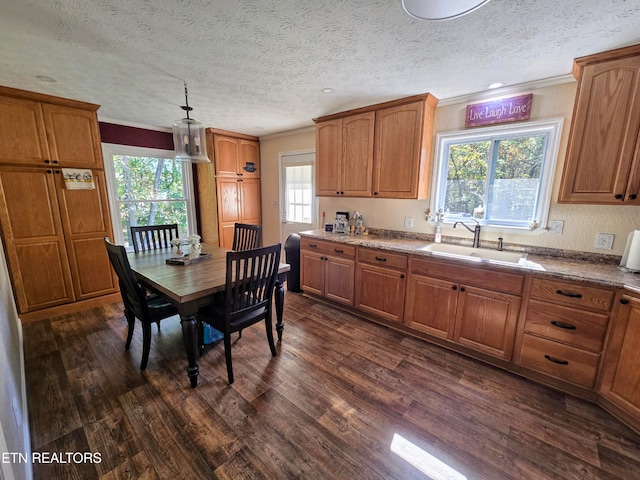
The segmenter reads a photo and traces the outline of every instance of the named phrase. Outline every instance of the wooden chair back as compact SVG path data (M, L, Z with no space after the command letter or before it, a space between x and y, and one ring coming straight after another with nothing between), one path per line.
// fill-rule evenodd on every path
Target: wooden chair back
M235 223L234 230L234 235L232 247L232 250L237 251L256 249L260 247L261 243L261 237L262 229L261 225L256 225Z
M104 240L110 262L118 278L123 302L126 310L130 311L136 317L144 320L150 318L146 297L146 291L138 282L130 266L124 246L112 244L107 236Z
M134 226L130 227L132 244L136 253L140 251L153 250L160 248L167 248L171 247L171 240L174 238L179 238L178 226L175 222L174 224L155 225L147 226Z

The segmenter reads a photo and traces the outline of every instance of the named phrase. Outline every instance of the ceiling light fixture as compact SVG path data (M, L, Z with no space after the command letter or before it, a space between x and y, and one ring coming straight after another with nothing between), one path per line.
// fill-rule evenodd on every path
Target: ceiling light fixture
M457 18L467 14L479 8L490 0L402 0L402 5L406 13L415 18L425 20L432 20L436 21Z
M335 90L332 88L324 88L320 91L323 93L328 94L334 93Z
M194 163L207 163L211 162L207 155L205 145L205 130L203 125L199 122L189 117L189 112L193 110L188 104L188 97L187 84L185 80L184 84L185 94L185 105L180 107L186 112L186 117L175 121L173 124L173 134L174 146L176 154L175 159L179 161L188 161Z
M490 89L494 89L502 87L505 84L500 82L497 82L489 84L487 88Z

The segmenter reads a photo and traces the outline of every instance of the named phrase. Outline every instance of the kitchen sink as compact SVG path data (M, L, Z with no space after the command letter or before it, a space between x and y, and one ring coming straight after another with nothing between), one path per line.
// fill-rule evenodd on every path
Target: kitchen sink
M475 261L480 261L484 260L490 263L498 263L516 265L524 265L526 262L527 254L523 253L507 251L500 251L491 249L477 248L448 244L435 243L419 248L419 250L430 252L435 255L439 255L458 258Z

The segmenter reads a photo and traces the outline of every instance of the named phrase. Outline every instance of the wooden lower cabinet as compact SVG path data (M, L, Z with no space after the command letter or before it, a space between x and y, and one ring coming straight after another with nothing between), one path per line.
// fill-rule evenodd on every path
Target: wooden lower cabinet
M310 241L304 237L301 242L301 287L303 291L324 297L335 302L351 306L354 302L355 257L355 248L339 246L326 242Z
M411 263L406 300L404 324L411 328L505 360L511 359L521 301L521 296L516 294L522 292L523 276L469 267L413 257ZM477 285L490 286L491 290Z
M60 170L35 167L0 166L0 223L19 313L30 312L116 292L117 282L105 251L103 237L112 236L103 171L93 171L96 188L92 190L65 190Z
M602 398L612 404L619 409L632 421L635 428L640 431L640 355L638 351L640 344L640 294L625 293L620 298L613 312L611 332L606 350L606 355L603 366L599 392Z

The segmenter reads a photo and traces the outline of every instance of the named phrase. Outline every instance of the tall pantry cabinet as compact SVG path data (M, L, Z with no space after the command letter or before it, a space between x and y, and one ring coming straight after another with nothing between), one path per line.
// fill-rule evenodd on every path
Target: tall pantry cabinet
M208 128L206 132L207 140L207 151L214 164L198 164L197 168L199 199L200 232L205 243L218 243L223 248L232 248L235 223L261 224L261 193L259 139L253 136L218 129Z
M96 111L99 106L4 87L0 87L0 227L18 310L22 315L54 307L117 293L117 280L111 269L102 238L112 235ZM66 188L61 168L90 169L95 186L94 190L70 190Z

